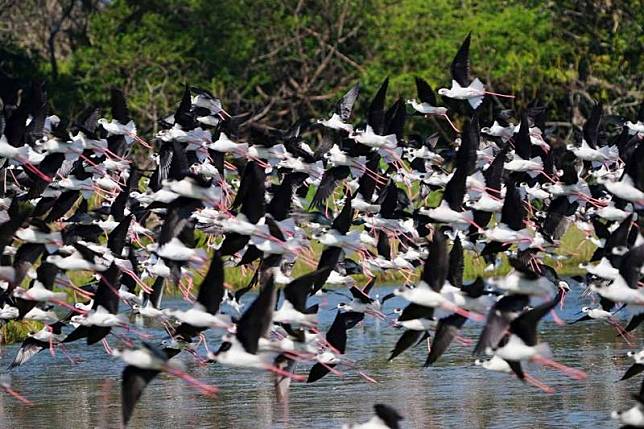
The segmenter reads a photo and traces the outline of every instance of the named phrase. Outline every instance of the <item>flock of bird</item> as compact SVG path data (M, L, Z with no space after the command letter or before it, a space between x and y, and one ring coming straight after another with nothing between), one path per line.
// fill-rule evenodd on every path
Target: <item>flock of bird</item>
M538 323L545 316L561 306L569 285L547 261L557 260L561 236L573 225L597 246L580 279L597 306L583 308L580 320L599 319L611 324L626 343L634 344L636 330L644 318L642 275L644 245L638 213L644 206L644 108L636 122L619 120L621 131L609 136L601 104L596 104L582 129L567 146L549 144L544 107L500 111L493 125L481 128L478 117L482 102L511 96L489 92L480 80L470 78L468 34L451 65L452 85L437 92L468 111L466 117L454 122L427 82L417 77L417 100L398 100L386 110L387 79L368 105L366 121L353 120L353 108L361 90L358 84L349 90L326 118L301 122L287 131L254 127L242 138L243 115L231 116L210 92L188 86L175 113L159 122L160 130L149 143L138 134L121 90L111 91L111 121L92 108L73 124L49 113L43 84L4 97L0 125L3 184L0 217L1 321L42 321L44 328L27 336L10 367L16 369L42 350L65 350L66 344L83 340L89 347L101 341L107 353L126 362L122 375L122 423L127 425L146 386L162 371L181 378L206 396L219 390L190 376L175 355L188 352L199 362L273 372L277 398L286 402L291 381L314 382L330 374L341 375L339 368L353 369L368 382L376 382L345 355L350 330L367 317L386 319L381 306L394 295L409 302L390 323L402 332L389 357L390 361L416 344L428 344L427 367L437 361L453 341L465 341L458 332L469 319L484 326L474 348L477 366L506 373L549 393L553 389L524 370L526 362L538 363L579 381L587 376L583 370L558 363L547 344L538 340ZM507 259L512 268L508 275L464 281L466 253L485 260L490 271ZM328 332L319 332L317 314L326 293L342 293L344 287L351 299L339 305ZM370 422L345 427L366 429L397 428L402 417L388 405L378 404ZM612 415L627 427L644 427L644 390L632 408ZM404 284L385 297L371 296L377 274L394 271ZM407 119L449 124L441 136L404 134ZM231 266L246 267L253 275L248 285L234 292L225 281ZM182 309L163 306L164 287L178 291L192 306ZM644 350L632 354L634 362L623 378L635 377L644 370ZM209 348L203 333L211 328L223 336L217 348ZM243 308L239 297L256 288L256 299ZM168 333L163 341L153 340L152 327L161 327ZM7 381L1 389L29 404ZM152 167L137 165L138 153L152 158ZM304 276L292 277L295 262L306 268ZM622 326L615 313L631 315L627 326ZM368 276L369 284L359 287L355 275ZM315 241L322 249L318 256L311 248ZM144 323L130 323L131 313Z

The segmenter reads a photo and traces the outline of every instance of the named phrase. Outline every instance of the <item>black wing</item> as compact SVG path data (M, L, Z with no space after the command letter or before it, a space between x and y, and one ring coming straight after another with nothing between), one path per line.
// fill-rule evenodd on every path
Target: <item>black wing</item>
M385 127L384 134L386 135L395 134L398 140L402 140L403 138L404 127L407 115L406 111L405 104L402 98L398 98L394 104L387 111L385 115Z
M389 406L382 404L374 404L374 410L376 414L385 424L387 428L392 429L400 429L399 421L404 419L396 410Z
M266 175L264 169L258 166L255 162L251 162L246 166L245 173L248 169L248 174L244 176L246 182L242 196L241 207L240 211L246 216L249 222L255 224L265 215L266 205L264 196L265 192L265 181ZM240 182L240 192L242 189L242 185ZM238 195L235 199L237 202Z
M375 178L368 174L363 174L358 181L359 185L358 191L365 201L370 202L372 201L372 197L377 185ZM369 170L379 173L379 168L378 168L381 157L377 152L371 152L369 156L366 166Z
M364 318L364 314L356 312L351 311L347 312L338 312L331 326L326 334L326 341L340 353L344 354L346 347L347 336L346 332L358 323Z
M514 139L514 147L516 155L520 157L525 160L530 160L532 152L531 148L532 146L529 130L529 122L526 111L521 114L521 124L518 132Z
M620 380L621 381L631 378L639 374L644 371L644 364L640 364L636 363L627 369L627 370Z
M400 315L397 320L400 322L419 319L430 319L433 317L433 313L434 309L430 307L427 307L413 303L409 303L405 308Z
M375 276L374 278L373 278L369 281L367 285L362 288L362 292L366 295L368 296L375 285L377 280Z
M578 206L578 202L570 202L567 196L559 196L549 204L546 217L543 223L542 232L548 238L556 240L561 238L565 232L565 228L566 224L565 219L575 213Z
M200 284L197 300L205 309L209 313L213 315L217 313L225 293L224 284L224 265L220 254L217 250L213 256L207 273Z
M8 368L10 369L24 364L39 352L49 346L48 343L38 340L37 340L32 337L27 337L23 342L14 359L11 363Z
M384 131L385 101L389 80L387 76L376 94L372 100L368 110L367 121L368 124L376 134L380 134Z
M592 318L588 315L587 314L569 323L570 325L578 323L584 321L592 320Z
M346 333L346 329L343 313L338 311L334 320L332 324L326 334L326 340L330 345L336 349L341 353L345 353L347 336Z
M368 296L368 294L355 286L350 287L350 292L353 298L357 301L359 301L364 304L368 304L373 302L374 300Z
M100 305L113 315L118 313L119 298L118 293L118 280L120 276L120 270L113 262L108 269L101 274L101 278L94 297L94 302L92 307L95 311Z
M490 189L486 190L491 193L496 197L501 197L500 193L504 168L504 164L509 145L506 145L496 156L490 165L483 173L485 179L486 187Z
M387 185L378 196L378 204L380 204L380 208L379 213L382 218L386 219L390 219L394 218L394 214L398 204L398 188L393 180L389 180Z
M116 221L122 221L125 217L125 211L130 195L133 190L137 190L140 177L138 170L135 168L130 168L129 175L125 189L123 189L115 199L110 208L110 213Z
M388 236L384 231L380 231L378 234L377 249L378 254L387 260L391 260L391 247L390 242Z
M641 245L628 251L623 257L619 270L621 276L629 287L633 289L638 289L641 276L641 269L644 262L644 245Z
M448 205L450 209L459 212L463 210L463 204L466 188L467 172L465 169L457 167L454 173L446 185L443 197L443 199Z
M441 290L447 277L449 259L446 239L444 235L441 231L436 231L429 248L429 252L425 261L421 279L431 288L438 293Z
M451 250L449 256L448 270L447 279L451 285L460 289L463 285L464 265L464 254L462 244L459 236L456 236Z
M275 300L275 288L273 278L271 275L262 288L258 296L244 313L237 324L237 332L236 336L246 351L251 354L256 354L258 349L258 344L260 337L265 336L271 324L273 311Z
M452 77L460 86L465 87L469 86L470 81L469 76L470 69L469 62L469 52L471 36L471 31L466 37L453 60L451 66Z
M396 343L393 350L392 349L391 354L388 359L389 361L393 359L415 344L423 334L423 331L406 330L401 336Z
M165 283L165 278L160 276L155 279L155 280L152 286L152 293L148 295L146 293L146 297L151 303L154 308L159 309L161 308L161 303L163 295Z
M428 103L432 106L437 106L436 97L434 92L429 83L420 77L416 77L415 79L417 94L420 102Z
M182 97L181 101L174 115L175 123L179 124L182 128L186 129L190 129L196 126L194 116L191 110L192 110L191 94L190 89L188 85L186 85Z
M529 303L529 297L525 295L510 295L502 298L493 305L488 314L485 326L475 347L473 354L477 355L485 352L486 348L496 348L510 326L511 318L516 314L523 310Z
M328 278L330 273L337 265L341 255L343 251L340 247L331 246L324 249L321 255L318 263L317 270L327 267L330 269L326 274L319 275L314 282L314 285L310 291L311 296L312 295L318 292L323 286Z
M601 102L597 102L593 107L589 119L585 123L583 127L583 137L587 144L592 148L597 148L599 135L599 129L603 111L603 107Z
M519 253L517 257L509 257L508 260L509 264L523 276L528 279L535 280L542 276L541 273L536 271L530 263L531 258L531 254L527 252L522 252L524 253Z
M113 253L115 257L121 257L127 241L128 232L133 215L130 214L121 221L119 223L116 228L109 233L108 239L107 246L112 253Z
M514 231L518 231L524 228L524 219L526 215L526 211L520 194L513 181L511 181L507 184L507 188L501 215L501 222L505 224Z
M462 206L465 193L467 176L472 173L475 167L476 159L476 151L479 146L479 138L478 119L476 113L465 125L462 134L462 141L456 155L455 161L456 169L452 177L446 185L443 198L448 204L451 209L457 211L462 211Z
M622 258L621 256L613 254L613 249L622 246L626 246L628 243L628 239L631 229L633 218L633 214L631 214L609 235L604 244L603 248L597 248L590 261L595 261L599 260L603 257L605 257L615 266L619 266Z
M437 361L447 349L466 321L466 317L456 314L454 314L439 320L429 353L424 365L426 367L431 365Z
M560 302L563 293L561 290L552 301L546 302L524 313L511 322L510 327L510 331L517 336L528 346L536 346L538 341L537 334L537 323Z
M329 274L332 268L325 267L299 277L290 282L284 289L284 298L289 301L297 311L304 313L307 311L306 303L308 295L317 279Z
M640 313L638 314L633 316L625 328L626 333L627 332L631 332L637 328L643 321L644 323L644 313Z
M122 416L123 426L126 426L132 415L135 406L147 385L158 375L160 371L156 370L143 369L128 365L130 366L126 366L122 374L121 391Z
M131 118L123 91L117 88L113 87L111 89L111 109L112 117L118 121L122 124L127 124L131 119Z
M354 104L356 100L359 95L360 89L360 84L359 82L349 90L336 105L336 112L344 122L348 121L350 118Z
M349 176L351 172L348 166L336 166L325 170L319 185L308 209L314 208L322 208L325 202L335 189L339 181L344 179Z
M485 292L485 282L482 277L478 276L473 282L467 285L461 285L461 289L468 297L476 299L482 296Z
M354 213L354 211L352 208L352 197L350 193L347 193L345 200L345 204L340 212L337 217L333 220L332 228L342 234L347 234L351 226L352 221Z
M336 365L334 364L324 365L317 363L310 369L309 375L307 379L307 383L311 383L316 381L322 378L330 372L329 367L333 369Z

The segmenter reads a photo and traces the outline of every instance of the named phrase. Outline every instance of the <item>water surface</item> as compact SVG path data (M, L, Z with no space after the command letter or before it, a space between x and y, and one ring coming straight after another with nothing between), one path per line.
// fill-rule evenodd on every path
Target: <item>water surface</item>
M525 386L509 375L493 373L473 365L470 349L454 343L434 368L420 368L426 356L426 348L422 345L387 363L388 353L401 332L382 322L371 319L349 332L347 356L380 383L371 385L349 369L343 378L330 375L315 384L293 383L288 406L275 402L271 376L248 370L222 367L218 365L199 366L189 354L178 355L186 364L190 373L202 380L220 387L221 391L217 397L202 397L180 380L163 375L154 380L145 391L131 421L130 428L338 428L344 423L369 420L373 403L389 403L405 416L403 428L528 428L543 427L580 428L619 427L610 418L610 411L632 405L628 394L637 392L642 378L616 383L631 362L625 356L631 348L615 335L613 328L600 322L589 322L559 327L549 318L540 325L541 339L550 343L556 359L566 364L585 369L590 376L584 381L570 380L552 371L530 366L529 371L557 390L556 394L546 394L534 388ZM70 353L83 361L74 365L59 351L54 359L46 350L22 367L12 371L12 385L35 404L26 408L5 394L0 394L0 427L40 429L65 428L117 428L120 420L120 375L124 363L106 355L100 344L91 347L79 342L69 346ZM557 312L563 320L575 320L575 313L586 301L573 291L566 301L565 309ZM330 295L327 307L320 312L321 327L326 330L336 313L329 309L345 298ZM0 367L6 368L15 355L18 345L4 347ZM465 336L476 340L481 324L469 321L462 332ZM393 298L385 304L385 313L404 303ZM211 332L208 337L211 348L218 347L218 332ZM165 306L186 305L178 301L166 300ZM305 374L309 365L298 365L298 372ZM389 289L382 288L377 291L384 295ZM640 340L634 348L642 348ZM117 339L110 337L113 346Z

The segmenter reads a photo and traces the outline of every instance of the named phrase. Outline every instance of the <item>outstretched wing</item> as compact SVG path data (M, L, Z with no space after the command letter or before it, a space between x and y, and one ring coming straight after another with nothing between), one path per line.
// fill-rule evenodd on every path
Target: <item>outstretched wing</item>
M350 118L354 104L359 94L360 90L360 84L359 82L351 88L342 98L336 105L336 112L344 122L348 121Z
M418 98L422 102L430 104L432 106L436 106L437 103L435 94L429 83L420 77L416 77L415 80Z
M470 82L469 75L469 52L471 36L471 31L466 37L453 60L451 66L451 71L453 80L463 87L468 87Z
M132 415L135 406L147 385L158 375L160 371L156 370L143 369L132 366L126 366L122 374L121 392L122 418L123 426L126 426Z

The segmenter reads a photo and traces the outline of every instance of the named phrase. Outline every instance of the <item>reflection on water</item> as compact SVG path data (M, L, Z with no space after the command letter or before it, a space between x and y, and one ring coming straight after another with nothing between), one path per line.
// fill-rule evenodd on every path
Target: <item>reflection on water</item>
M637 391L640 378L615 384L629 364L625 356L629 346L616 337L612 327L596 322L559 327L549 319L540 326L542 339L549 342L557 359L566 364L587 370L590 378L581 382L567 379L551 371L530 366L530 371L558 390L556 394L549 395L525 386L508 375L492 373L474 365L469 350L455 343L434 368L421 368L427 349L422 345L389 363L385 361L400 332L381 322L372 321L349 332L348 356L380 383L368 384L350 370L343 379L330 375L315 384L293 383L288 408L274 401L270 375L248 370L223 368L219 365L197 366L191 356L184 354L178 356L188 364L188 372L205 381L219 386L222 390L216 398L202 397L181 381L162 375L149 385L135 411L130 428L326 428L339 427L344 423L369 419L373 403L382 402L395 406L405 418L403 428L496 427L500 428L565 427L617 427L609 418L610 411L631 404L627 394ZM12 371L12 385L35 404L26 408L7 395L0 394L0 428L117 428L120 420L120 374L123 362L108 357L100 345L89 348L77 342L69 347L70 352L84 361L73 365L59 352L54 359L45 350L23 367ZM583 305L579 298L571 296L566 300L566 309L558 313L563 319L574 320L576 311ZM5 369L15 354L17 346L8 346L3 351L0 365ZM466 337L475 338L481 326L469 321L463 332ZM335 311L322 310L320 314L322 328L328 327ZM402 304L400 300L394 299L387 302L385 313ZM217 332L209 335L210 347L217 346ZM327 309L343 298L330 297ZM300 366L299 371L304 373L309 367Z

